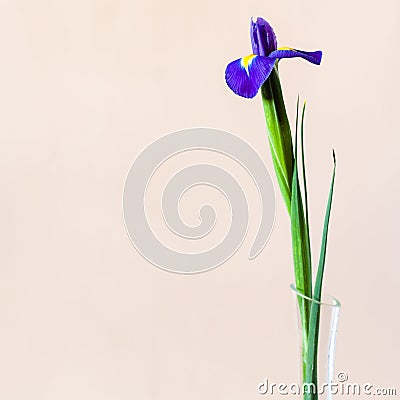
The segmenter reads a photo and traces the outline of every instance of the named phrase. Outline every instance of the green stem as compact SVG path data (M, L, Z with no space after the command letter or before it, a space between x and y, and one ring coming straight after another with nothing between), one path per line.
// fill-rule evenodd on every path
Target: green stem
M305 215L295 159L296 155L293 151L292 137L277 68L275 67L267 81L263 84L261 91L264 110L272 158L280 190L291 219L292 243L296 289L307 297L312 298L312 278L308 222ZM300 316L303 329L303 362L304 374L306 369L305 361L308 353L308 335L310 308L307 301L299 297L299 304ZM297 135L298 115L296 121L296 139ZM308 208L306 212L308 218Z
M275 67L270 76L262 86L261 91L265 117L267 126L268 135L274 167L276 174L279 186L289 214L291 209L291 192L293 172L293 150L290 126L287 115L284 103L283 96L278 73Z

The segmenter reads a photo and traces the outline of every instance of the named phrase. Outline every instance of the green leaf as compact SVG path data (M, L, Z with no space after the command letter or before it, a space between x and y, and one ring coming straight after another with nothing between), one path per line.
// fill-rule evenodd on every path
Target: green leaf
M308 346L308 350L306 364L306 377L305 382L309 383L313 382L317 388L317 361L318 347L319 331L320 309L320 305L322 293L322 288L325 265L327 247L328 231L331 211L335 178L336 170L336 163L335 152L333 151L334 166L328 200L325 217L321 245L320 255L318 269L315 283L313 301L311 306L309 327ZM318 399L318 396L314 394L305 394L305 400L314 400Z
M301 293L308 297L312 297L312 274L309 231L305 218L299 180L298 173L297 141L299 100L297 102L296 121L294 170L292 183L291 216L292 245L294 265L296 289ZM309 324L310 306L309 302L302 297L298 296L299 307L302 324L302 332L303 344L302 348L303 356L303 372L305 377L306 367L305 360L307 359L308 345L308 330ZM304 108L303 110L303 119L304 117ZM304 189L306 192L306 185Z
M309 223L308 200L307 187L306 170L304 146L304 123L306 106L306 102L304 102L303 106L301 124L301 151L302 161L303 183L304 196L305 212L305 218L306 226L308 233L308 237L309 235ZM310 260L311 258L311 250L310 245L308 249Z
M297 108L295 142L295 155L293 176L292 183L291 214L292 245L295 270L296 285L296 289L307 296L311 296L312 292L311 266L310 249L308 230L306 223L305 218L298 174L297 151L297 130L298 108L297 106Z

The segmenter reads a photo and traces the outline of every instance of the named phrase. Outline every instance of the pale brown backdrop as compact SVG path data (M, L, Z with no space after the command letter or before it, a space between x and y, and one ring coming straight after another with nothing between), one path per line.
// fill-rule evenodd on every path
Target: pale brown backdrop
M380 386L398 386L400 276L399 253L399 68L400 6L399 0L366 1L221 1L35 0L0 1L0 224L1 228L0 275L0 398L8 400L92 399L103 400L258 399L257 385L264 377L291 383L298 371L293 303L288 287L293 278L288 218L279 194L275 228L265 251L251 263L246 258L257 218L250 221L249 235L238 253L222 267L198 276L180 276L161 271L144 261L130 243L123 224L121 199L124 181L130 165L145 146L170 131L196 126L210 126L238 134L255 147L272 171L259 97L250 102L236 97L225 87L223 74L226 63L250 52L248 26L250 15L264 15L275 27L280 45L325 51L321 68L297 59L281 62L281 72L289 113L293 121L297 93L308 100L307 127L307 149L314 249L317 253L331 169L331 146L337 150L338 170L327 265L326 289L344 303L338 342L337 369L347 372L353 381L370 382ZM188 201L183 209L189 221L195 217Z

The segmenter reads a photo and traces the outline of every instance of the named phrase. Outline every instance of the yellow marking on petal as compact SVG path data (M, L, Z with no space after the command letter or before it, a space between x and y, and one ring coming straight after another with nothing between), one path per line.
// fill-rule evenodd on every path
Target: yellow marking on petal
M257 55L252 54L247 56L246 56L241 59L241 64L243 68L245 68L247 75L249 75L249 71L248 69L252 62L255 57L257 57Z
M287 50L294 51L295 49L288 47L282 47L277 49L278 50Z

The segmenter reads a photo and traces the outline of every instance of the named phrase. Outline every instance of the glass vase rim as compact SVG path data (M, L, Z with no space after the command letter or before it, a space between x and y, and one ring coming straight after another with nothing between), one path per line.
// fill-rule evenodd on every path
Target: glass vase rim
M296 285L292 283L290 286L291 290L298 296L299 296L312 303L316 303L322 306L330 307L335 308L340 308L341 306L341 302L335 297L329 294L326 294L325 297L329 297L327 298L331 301L324 300L322 301L318 301L305 295L297 290Z

